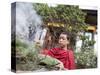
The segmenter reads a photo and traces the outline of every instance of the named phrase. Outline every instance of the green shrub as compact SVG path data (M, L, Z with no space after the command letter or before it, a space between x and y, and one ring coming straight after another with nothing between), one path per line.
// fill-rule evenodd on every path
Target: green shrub
M48 70L53 70L54 66L54 65L58 64L57 60L51 57L45 57L45 55L39 56L39 55L41 48L39 45L39 44L28 45L27 43L21 40L17 39L16 42L16 70L19 71L33 71L41 69L43 66Z
M75 52L75 54L76 64L78 69L89 68L96 68L97 66L97 56L94 52L93 45L94 47L95 41L93 40L89 40L89 37L85 36L87 37L84 36L81 36L81 40L83 40L83 45L82 43L81 51L79 52Z
M87 68L96 68L97 66L97 56L93 54L95 53L92 52L92 50L87 50L83 52L82 51L80 52L75 53L76 64L78 69Z

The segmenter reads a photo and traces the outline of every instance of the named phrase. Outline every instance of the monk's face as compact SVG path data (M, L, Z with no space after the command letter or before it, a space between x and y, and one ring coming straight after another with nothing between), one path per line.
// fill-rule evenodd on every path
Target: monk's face
M63 34L60 34L59 39L59 43L60 47L64 47L68 45L69 43L69 41L67 39L67 35Z

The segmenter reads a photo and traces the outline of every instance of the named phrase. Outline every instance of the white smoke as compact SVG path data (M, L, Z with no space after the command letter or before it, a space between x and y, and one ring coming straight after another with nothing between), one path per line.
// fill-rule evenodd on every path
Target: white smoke
M20 2L22 3L19 2L17 3L16 4L16 33L17 37L21 38L25 40L27 40L29 37L29 27L30 25L33 29L33 30L37 28L39 29L40 26L41 28L42 22L41 17L38 15L37 14L35 10L34 11L32 3L28 3Z

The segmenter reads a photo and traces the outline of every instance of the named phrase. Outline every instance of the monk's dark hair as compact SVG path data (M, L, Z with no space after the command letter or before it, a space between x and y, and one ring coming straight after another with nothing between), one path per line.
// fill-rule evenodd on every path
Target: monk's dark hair
M61 32L61 34L65 34L67 39L69 42L69 44L67 46L69 50L72 49L70 39L71 41L71 34L69 32L65 31L66 32Z
M66 31L67 32L61 32L61 34L65 34L68 41L70 41L70 33Z

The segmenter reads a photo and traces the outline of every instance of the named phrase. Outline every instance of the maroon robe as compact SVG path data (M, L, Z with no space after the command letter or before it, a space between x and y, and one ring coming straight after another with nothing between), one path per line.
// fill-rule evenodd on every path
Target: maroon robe
M48 55L55 58L59 60L63 63L64 67L65 68L70 70L71 69L75 69L75 65L73 51L71 50L66 50L59 48L54 48L50 50L49 49L47 53L47 50L46 53L44 51L44 54L49 54Z

